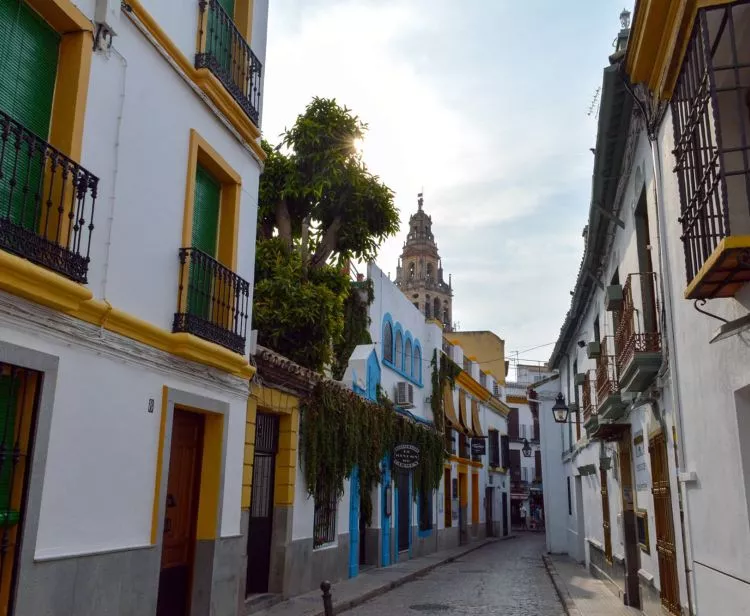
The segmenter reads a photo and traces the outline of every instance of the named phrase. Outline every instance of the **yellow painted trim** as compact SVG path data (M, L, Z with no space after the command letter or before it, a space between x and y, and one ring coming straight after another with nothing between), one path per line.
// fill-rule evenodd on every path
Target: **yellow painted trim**
M299 398L291 394L266 386L258 385L254 385L252 389L252 395L257 401L258 406L269 412L285 415L292 415L299 407Z
M86 31L93 32L93 23L75 6L71 0L24 0L27 4L41 15L50 25L54 29L60 33L65 33L75 31Z
M152 510L151 539L152 546L157 544L158 535L160 500L160 490L163 470L164 454L164 445L166 430L168 407L168 388L164 384L162 391L161 418L160 416L158 442L154 494Z
M198 164L206 168L221 185L217 260L236 272L237 263L241 185L241 177L213 147L196 131L196 130L190 129L188 162L182 236L183 247L191 246L195 188L195 180ZM183 268L188 268L186 263Z
M510 414L510 408L504 403L500 400L492 396L487 402L488 406L489 406L503 416L506 417Z
M528 404L528 398L524 396L520 396L508 395L506 398L507 402L510 403L524 404Z
M468 355L467 358L468 360L473 362L477 362L477 359L475 355Z
M702 8L730 4L729 0L639 0L630 37L626 59L626 69L633 83L645 83L658 99L668 100L671 96L679 74L697 13Z
M461 371L455 381L464 389L468 392L478 397L482 401L486 401L491 397L491 393L487 389L482 386L467 373L465 371Z
M30 262L0 250L0 289L22 297L153 347L189 360L217 368L234 375L250 379L255 373L255 369L244 356L187 333L172 333L137 317L113 307L107 302L92 298L92 293L89 289Z
M252 31L254 8L254 0L238 0L234 9L234 20L238 29L249 45L252 41Z
M736 236L729 236L723 239L717 246L708 258L695 276L686 288L684 294L684 298L690 298L695 291L697 287L703 284L703 280L716 265L726 251L734 249L739 249L750 248L750 235L740 235Z
M208 96L211 101L227 119L251 148L261 161L265 160L266 156L259 143L260 130L249 118L244 111L223 86L207 69L196 69L190 60L185 56L144 7L139 0L127 0L133 14L143 25L149 33L188 77L192 81Z
M223 414L202 412L205 420L200 483L198 515L196 534L196 540L211 540L216 538L219 533L218 516L221 493L221 475L223 452L223 437L225 418Z
M445 327L443 323L442 322L438 320L433 318L428 318L430 319L426 319L426 323L430 324L437 325L441 328L441 331Z
M460 469L467 472L468 467L482 468L483 466L482 462L475 461L459 457L455 455L448 455L448 461L457 463Z
M247 405L247 410L245 432L245 442L243 466L243 474L241 504L241 509L249 509L251 504L252 488L252 478L254 459L255 435L255 431L257 412L257 401L255 397L249 395Z
M93 293L87 288L55 273L9 253L0 250L0 289L60 311L66 312L78 310L82 303L92 299Z
M299 409L295 406L290 415L282 415L280 419L278 452L276 458L276 467L274 491L274 504L278 506L292 506L294 503L298 455Z

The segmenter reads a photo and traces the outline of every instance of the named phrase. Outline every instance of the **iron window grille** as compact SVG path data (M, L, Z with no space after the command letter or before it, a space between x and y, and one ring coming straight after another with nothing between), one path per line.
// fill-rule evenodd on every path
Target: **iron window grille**
M384 325L383 338L383 360L389 362L393 363L393 328L390 322Z
M249 283L207 254L195 248L181 248L179 252L180 263L179 298L178 312L174 316L173 331L190 333L244 355L249 305Z
M509 444L510 444L508 435L501 435L501 468L508 468L510 464L510 449Z
M746 25L750 16L750 4L744 1L698 11L671 102L675 147L674 153L680 192L682 237L684 248L688 284L692 281L721 241L728 236L750 234L750 94L750 41L742 37L738 23Z
M245 39L236 27L232 17L224 9L217 0L200 0L200 38L205 37L205 47L203 52L196 54L195 62L196 68L208 68L220 81L253 122L258 126L260 109L262 66Z
M319 489L315 499L313 541L313 548L316 548L333 543L336 539L337 506L338 502L335 494L325 494Z
M488 430L489 450L489 462L491 467L500 467L500 436L498 431L494 430Z
M420 491L419 496L420 501L419 505L419 531L428 531L433 529L433 500L431 491Z
M0 248L58 273L79 283L86 283L89 263L94 210L97 194L98 178L0 110Z

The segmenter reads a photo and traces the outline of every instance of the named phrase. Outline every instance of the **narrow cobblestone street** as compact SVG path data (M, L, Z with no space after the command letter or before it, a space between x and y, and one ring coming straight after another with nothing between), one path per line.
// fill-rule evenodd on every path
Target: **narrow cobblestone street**
M416 616L420 614L468 615L479 614L501 614L505 616L559 616L564 613L559 599L546 571L541 557L544 547L544 535L522 535L518 538L496 543L472 552L449 564L439 567L424 577L404 585L346 613L353 616Z

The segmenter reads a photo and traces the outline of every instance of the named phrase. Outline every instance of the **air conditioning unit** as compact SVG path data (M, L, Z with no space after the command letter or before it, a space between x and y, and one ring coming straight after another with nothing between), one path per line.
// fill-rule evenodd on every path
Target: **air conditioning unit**
M396 384L395 404L400 407L405 408L414 408L414 396L413 385L405 381L401 381Z
M577 373L574 378L574 382L576 386L580 385L584 385L586 377L586 373Z
M606 300L605 301L607 311L619 311L622 309L623 301L623 291L622 286L618 284L619 285L611 285L606 288L605 293Z
M601 353L601 347L600 342L596 341L588 342L587 349L587 354L589 359L593 359L599 357Z

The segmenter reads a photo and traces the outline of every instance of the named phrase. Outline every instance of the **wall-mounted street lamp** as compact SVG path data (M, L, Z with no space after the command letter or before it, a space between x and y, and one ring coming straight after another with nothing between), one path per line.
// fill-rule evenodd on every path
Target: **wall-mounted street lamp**
M531 457L532 451L531 447L528 440L524 439L523 443L522 452L525 457Z
M556 401L552 409L553 414L555 422L560 423L566 423L568 418L569 408L565 402L565 398L561 392L557 396Z

